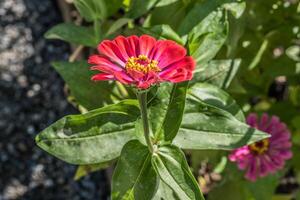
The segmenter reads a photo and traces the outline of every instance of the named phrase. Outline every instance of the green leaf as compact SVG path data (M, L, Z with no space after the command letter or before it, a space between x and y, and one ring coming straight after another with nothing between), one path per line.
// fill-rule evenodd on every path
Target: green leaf
M194 57L196 61L199 65L207 62L214 58L217 53L225 42L228 34L228 21L223 19L224 18L222 10L218 10L213 12L210 14L196 26L193 29L189 34L188 41L188 47L190 54Z
M107 162L94 164L86 165L82 165L78 166L74 177L74 180L78 180L87 175L90 173L98 171L102 169L104 169L110 166L111 164L111 162L109 161Z
M194 177L190 170L183 152L177 147L170 145L159 147L157 154L153 154L152 164L160 178L165 184L173 190L176 195L178 199L191 200L205 200Z
M114 34L114 33L125 25L129 23L132 19L126 18L121 18L117 20L111 25L106 34L106 37L112 34Z
M110 16L115 13L118 9L120 9L122 5L122 1L118 0L74 0L74 4L77 9L82 17L87 21L91 21L98 20L102 19L102 20Z
M72 23L63 23L57 25L53 27L44 34L45 38L50 39L58 39L72 43L80 45L82 45L90 47L95 47L97 44L97 38L95 37L93 29L90 27L78 26Z
M156 140L162 140L166 142L171 142L177 133L181 122L185 104L186 91L188 86L188 82L184 82L176 84L165 83L160 86L155 96L156 98L151 102L150 111L151 127Z
M225 89L229 87L240 66L241 62L241 59L235 59L233 60L230 59L226 60L213 60L205 64L201 65L195 70L193 80L192 78L191 84L193 84L199 82L204 82L212 84L221 88Z
M215 0L213 1L209 0L205 0L200 3L196 3L193 7L185 17L183 21L181 23L178 30L179 34L182 35L188 34L199 22L203 20L214 11L218 9L224 8L227 10L231 11L233 15L237 18L240 17L243 12L245 8L245 3L243 2L237 2L234 0Z
M244 2L232 2L230 3L225 3L222 7L231 12L234 17L237 18L241 17L244 12L246 7L246 3Z
M215 10L216 10L219 5L218 1L213 1L207 0L201 3L196 3L193 7L185 17L181 23L178 29L178 33L181 35L185 35L189 33L197 24L203 20L211 13Z
M77 9L82 17L87 21L104 20L104 19L109 17L114 14L122 7L123 3L121 0L74 0L74 4Z
M235 105L231 106L232 100L226 100L227 95L223 92L213 100L210 100L211 96L214 92L203 89L197 90L198 85L194 85L190 90L187 98L185 112L179 132L173 142L176 145L185 149L218 149L231 150L251 143L269 137L269 135L256 129L250 127L246 124L240 121L242 119L241 112ZM208 96L200 97L199 95L203 96L205 92ZM191 96L190 91L193 92ZM204 87L201 84L199 86Z
M151 164L151 155L148 150L148 148L140 143L136 140L127 143L122 150L118 163L114 172L112 183L112 200L132 200L136 199L151 200L156 191L157 186L159 180L154 169Z
M151 97L149 98L148 96L148 104L149 110L148 108L150 124L152 132L152 135L157 137L156 138L158 139L159 133L163 124L170 100L171 93L172 89L173 88L171 83L161 83L157 88L154 88L148 93L152 95L152 99ZM139 125L140 129L141 131L142 129L142 124ZM145 136L140 135L143 137Z
M140 27L141 31L145 33L153 36L160 39L167 39L172 40L178 43L179 44L184 45L184 41L181 38L170 26L166 24L164 24L160 25L153 26L150 28L144 28Z
M93 8L94 7L93 3L93 0L74 0L74 4L76 8L82 17L87 21L92 21L96 19L97 19L96 13L95 15ZM100 0L100 3L103 3L102 0Z
M236 53L236 50L239 45L239 42L245 31L246 23L246 17L242 17L238 19L235 18L229 15L228 17L229 25L229 31L228 36L226 41L227 51L226 53L228 58L232 58L235 57Z
M37 145L44 150L60 159L73 164L83 165L88 164L95 164L109 161L118 157L124 144L128 141L136 138L134 131L134 122L139 114L139 108L136 100L126 100L119 103L100 108L81 115L72 115L66 116L54 123L37 135L36 140Z
M145 21L147 22L146 24L151 26L164 24L168 24L173 30L177 30L178 27L180 23L188 11L188 6L189 4L185 1L180 0L164 6L155 7L148 16ZM163 1L156 1L159 3L157 4L165 2L165 0Z
M72 62L74 63L66 62L56 62L52 63L54 67L62 77L65 81L69 87L71 92L71 95L74 96L77 102L84 107L89 110L95 109L104 106L105 104L109 104L113 103L112 98L114 97L118 98L118 96L113 92L114 84L110 84L109 82L95 82L91 81L91 78L94 73L89 69L89 65L84 61L77 62Z
M196 4L185 18L181 24L179 28L179 35L184 35L188 34L188 48L190 53L195 59L198 64L204 64L214 58L227 39L228 33L228 19L227 14L224 10L228 10L232 12L236 17L240 17L243 12L245 7L245 3L238 3L234 1L230 0L222 1L213 1L207 0L203 2Z
M164 141L172 141L175 137L179 129L182 119L185 106L186 94L187 89L188 85L188 81L186 82L178 83L174 85L171 93L170 100L164 120L161 128L159 134L164 136Z
M235 100L227 93L219 88L213 85L205 83L198 83L191 87L188 91L188 97L191 99L195 99L196 101L200 101L210 106L224 110L228 112L234 116L237 119L242 122L245 122L245 118L243 112L237 104Z
M159 185L156 193L152 200L171 200L169 199L176 200L180 200L176 195L172 189L166 184L162 181L159 181Z
M131 0L130 5L129 11L128 12L126 16L130 18L137 18L148 12L150 9L154 7L158 0L149 0L145 1L137 0Z

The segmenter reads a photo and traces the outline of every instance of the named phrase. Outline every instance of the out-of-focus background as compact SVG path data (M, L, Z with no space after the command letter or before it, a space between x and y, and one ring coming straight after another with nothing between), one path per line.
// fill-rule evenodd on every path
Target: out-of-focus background
M62 22L62 15L56 0L0 0L0 200L22 199L30 200L95 199L107 199L109 187L106 176L103 172L97 172L87 176L78 181L73 180L76 167L59 160L38 148L33 140L37 133L64 115L78 112L67 101L63 88L63 81L50 65L52 60L66 60L69 55L70 47L65 43L57 41L51 41L44 39L43 34L52 26Z

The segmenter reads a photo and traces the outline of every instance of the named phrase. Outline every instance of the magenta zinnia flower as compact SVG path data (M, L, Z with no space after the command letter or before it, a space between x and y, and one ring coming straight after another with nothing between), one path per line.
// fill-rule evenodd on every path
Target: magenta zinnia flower
M242 147L235 150L229 155L229 159L234 162L237 162L238 168L242 170L246 170L245 178L254 181L259 177L263 177L278 170L282 169L285 163L285 160L292 158L290 135L289 131L284 123L280 121L278 117L274 116L270 117L264 113L259 120L256 114L252 113L247 118L247 124L262 131L269 133L271 136L268 138L254 143L247 146Z
M125 37L119 36L113 40L105 40L99 44L98 48L99 54L90 56L88 62L93 65L91 69L100 71L101 73L93 76L92 80L98 81L107 80L116 80L124 84L132 85L140 89L147 89L152 85L160 82L167 81L175 83L192 79L193 71L195 67L195 63L192 57L186 56L186 52L185 48L169 40L159 40L147 35L143 35L139 37L135 36Z

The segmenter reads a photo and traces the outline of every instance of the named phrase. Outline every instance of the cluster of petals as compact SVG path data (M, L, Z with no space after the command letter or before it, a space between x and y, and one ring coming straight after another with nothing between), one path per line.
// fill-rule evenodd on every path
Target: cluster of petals
M233 151L229 156L230 160L237 163L238 168L242 170L246 170L245 178L251 181L254 181L258 178L264 177L271 173L273 173L283 168L286 160L292 157L290 137L290 133L285 124L276 116L270 116L265 113L259 118L256 114L252 113L247 118L247 124L257 129L265 132L270 134L270 137L261 141L239 148Z
M157 40L151 36L145 35L139 37L134 35L129 37L119 36L112 40L104 40L99 44L98 49L99 54L96 54L89 57L88 63L92 65L91 69L96 70L101 72L92 77L92 80L96 81L111 80L116 80L124 84L135 86L137 88L142 89L146 89L155 84L166 81L176 83L191 80L193 75L193 71L195 67L195 63L192 57L186 55L186 49L175 42L170 40Z

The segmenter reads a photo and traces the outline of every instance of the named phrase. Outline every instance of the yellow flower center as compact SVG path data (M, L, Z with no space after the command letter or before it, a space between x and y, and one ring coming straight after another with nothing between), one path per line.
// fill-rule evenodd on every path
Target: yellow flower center
M127 72L132 71L137 71L141 72L145 74L149 73L150 71L154 72L158 72L162 70L158 67L158 61L154 60L150 60L147 56L143 55L139 55L138 57L130 57L127 61L125 65L125 68Z
M249 147L251 151L252 152L256 154L260 154L259 155L264 153L268 150L269 146L269 139L264 139L262 140L249 145Z

